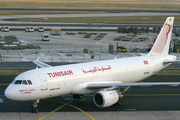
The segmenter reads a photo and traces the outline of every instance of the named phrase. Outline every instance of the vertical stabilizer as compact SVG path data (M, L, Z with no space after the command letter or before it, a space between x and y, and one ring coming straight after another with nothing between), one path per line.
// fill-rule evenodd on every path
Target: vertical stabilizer
M153 56L168 55L169 50L169 46L171 38L172 31L173 27L174 17L168 17L165 22L155 42L151 50L148 55Z

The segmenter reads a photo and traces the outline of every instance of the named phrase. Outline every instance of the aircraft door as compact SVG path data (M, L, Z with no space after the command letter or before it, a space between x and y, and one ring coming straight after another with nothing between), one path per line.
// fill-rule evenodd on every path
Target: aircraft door
M41 81L41 90L47 90L48 88L48 83L46 77L42 72L40 75L39 73L39 77Z
M155 59L152 59L153 65L153 73L155 73L157 69L157 63Z

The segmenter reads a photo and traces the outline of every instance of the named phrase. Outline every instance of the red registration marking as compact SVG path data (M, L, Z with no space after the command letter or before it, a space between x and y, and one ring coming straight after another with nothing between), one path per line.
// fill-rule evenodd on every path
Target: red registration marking
M24 90L20 90L18 91L22 94L29 94L37 89L25 89Z
M24 90L19 90L19 92L24 92Z
M35 89L29 89L29 91L35 91Z
M30 94L32 92L24 92L24 94Z

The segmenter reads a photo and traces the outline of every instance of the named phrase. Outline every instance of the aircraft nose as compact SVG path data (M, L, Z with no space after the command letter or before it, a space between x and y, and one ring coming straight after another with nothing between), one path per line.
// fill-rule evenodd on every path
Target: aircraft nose
M11 90L10 86L8 86L5 91L4 93L7 98L13 100L15 99L15 93L14 95L13 90Z

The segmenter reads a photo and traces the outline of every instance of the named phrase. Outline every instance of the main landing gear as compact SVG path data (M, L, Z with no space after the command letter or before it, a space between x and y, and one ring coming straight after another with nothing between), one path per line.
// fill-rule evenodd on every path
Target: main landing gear
M33 100L33 104L34 103L32 108L31 111L33 113L37 113L38 111L38 104L40 100L38 98L37 100Z
M73 95L73 98L76 99L83 99L83 95Z
M119 94L119 99L117 103L117 105L120 105L120 107L123 103L123 95L121 94Z
M120 107L123 103L123 99L121 98L120 97L117 103L117 105L120 105Z

